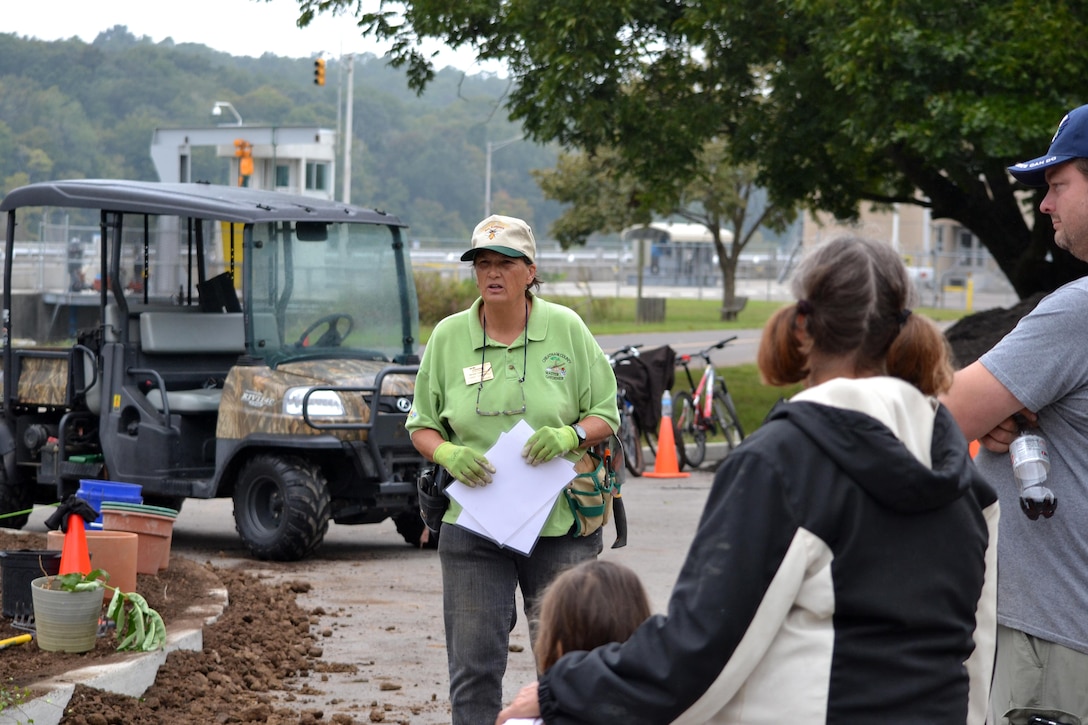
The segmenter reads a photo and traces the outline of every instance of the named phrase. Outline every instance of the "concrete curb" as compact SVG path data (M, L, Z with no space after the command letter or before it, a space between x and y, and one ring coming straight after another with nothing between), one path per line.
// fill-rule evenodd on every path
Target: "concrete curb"
M36 691L46 690L45 694L23 703L11 707L9 711L0 713L0 725L13 725L32 722L36 725L58 725L77 684L81 684L95 689L132 697L139 697L154 683L158 671L170 652L179 650L198 651L203 648L203 627L215 623L228 605L228 593L224 587L210 591L214 603L189 609L168 631L166 644L162 650L133 655L120 662L86 667L33 685L29 688Z

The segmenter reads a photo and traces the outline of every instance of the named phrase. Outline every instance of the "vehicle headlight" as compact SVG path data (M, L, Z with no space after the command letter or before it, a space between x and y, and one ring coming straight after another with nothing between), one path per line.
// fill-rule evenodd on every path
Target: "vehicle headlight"
M317 390L307 399L307 409L310 416L315 417L322 417L345 416L345 410L342 400L336 392L329 390ZM298 416L302 415L303 398L312 387L296 387L288 390L283 399L283 411L284 415Z

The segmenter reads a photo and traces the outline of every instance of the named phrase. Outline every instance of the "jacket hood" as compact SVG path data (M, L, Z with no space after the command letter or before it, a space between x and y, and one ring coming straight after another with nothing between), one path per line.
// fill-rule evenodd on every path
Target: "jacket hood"
M959 498L969 489L972 479L967 444L954 420L942 405L933 410L929 451L930 465L919 459L890 428L875 417L859 411L801 399L778 403L768 415L767 422L780 421L794 426L805 435L854 482L882 505L901 513L918 513L940 508Z

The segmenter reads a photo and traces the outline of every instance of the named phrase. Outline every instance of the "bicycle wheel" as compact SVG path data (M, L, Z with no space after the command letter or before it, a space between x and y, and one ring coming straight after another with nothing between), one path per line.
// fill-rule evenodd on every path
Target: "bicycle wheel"
M706 449L706 432L697 423L697 415L691 394L687 392L679 392L673 400L673 418L679 467L682 470L685 463L692 468L696 468L704 462Z
M743 429L736 412L731 396L727 393L716 392L713 399L713 406L714 424L717 435L723 438L728 452L736 448L742 441L744 437Z
M634 418L626 407L626 400L620 414L620 424L617 435L622 447L626 469L634 476L641 476L645 469L645 464L641 441L641 433Z

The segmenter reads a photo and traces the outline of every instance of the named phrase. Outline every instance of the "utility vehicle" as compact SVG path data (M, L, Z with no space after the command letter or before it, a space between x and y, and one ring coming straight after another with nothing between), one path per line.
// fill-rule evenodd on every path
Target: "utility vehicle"
M418 367L418 307L402 221L392 215L317 198L238 187L108 180L74 180L32 184L10 191L0 202L7 223L3 287L3 391L0 441L0 525L21 529L33 504L59 501L78 490L84 478L140 484L144 502L179 508L186 498L233 497L236 530L256 558L288 561L303 558L319 547L330 523L365 524L393 518L406 541L416 542L423 528L414 485L423 463L404 429ZM57 217L96 230L86 257L95 260L86 290L70 290L61 256L62 292L22 291L19 250L51 246L41 233Z

